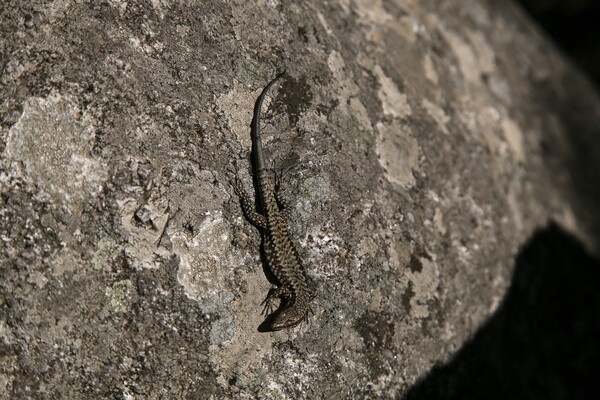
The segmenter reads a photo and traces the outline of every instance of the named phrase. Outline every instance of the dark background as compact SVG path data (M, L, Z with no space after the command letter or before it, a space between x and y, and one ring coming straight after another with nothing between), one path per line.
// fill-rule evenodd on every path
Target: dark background
M517 1L552 39L573 62L582 71L594 82L596 88L600 88L600 0L518 0Z

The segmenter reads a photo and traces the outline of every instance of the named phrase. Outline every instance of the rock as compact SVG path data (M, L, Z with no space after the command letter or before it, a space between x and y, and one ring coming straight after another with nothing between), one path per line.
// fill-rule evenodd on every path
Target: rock
M562 377L559 359L573 365L574 353L558 350L547 364L541 354L568 342L581 351L599 329L592 321L600 297L589 283L597 280L592 255L600 253L600 100L591 86L516 7L505 2L416 1L303 3L129 2L115 0L106 2L10 2L0 10L0 55L3 66L0 95L0 300L0 398L395 398L421 398L428 393L466 398L479 394L517 399L527 384L515 376L530 376L535 383L551 375L551 385L531 394L551 399L587 393L596 347L577 366L579 373ZM271 286L260 257L260 234L245 220L230 184L237 171L249 189L250 116L256 98L265 84L284 68L288 73L267 98L263 110L263 143L275 169L290 169L286 184L293 211L289 226L316 291L313 313L305 325L279 332L260 332L262 302ZM534 315L547 299L555 299L564 279L566 283L560 321L582 329L561 331L547 309L531 317L545 328L532 329L518 304ZM487 392L475 391L466 371L486 371ZM539 334L547 341L519 359ZM526 336L513 351L506 344L518 334ZM499 340L489 363L484 352ZM548 277L539 260L553 263ZM515 380L501 392L502 378ZM510 330L512 320L522 329Z

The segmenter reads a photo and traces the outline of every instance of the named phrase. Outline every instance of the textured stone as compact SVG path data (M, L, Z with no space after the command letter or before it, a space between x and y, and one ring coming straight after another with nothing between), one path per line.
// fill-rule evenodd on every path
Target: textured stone
M429 393L450 398L539 397L558 399L586 392L586 367L594 364L593 317L600 303L589 282L597 282L587 251L600 250L600 150L600 102L596 93L522 13L507 1L366 1L293 2L59 1L10 1L0 7L0 300L0 398L147 399L250 398L423 398ZM290 227L317 293L310 321L294 329L271 333L259 332L261 304L270 286L261 263L258 232L244 220L230 183L237 170L249 188L249 126L254 99L266 83L285 67L287 75L264 103L263 134L266 151L276 169L301 162L286 175L287 193L293 207ZM553 324L550 310L535 316L545 300L552 304L564 329ZM585 345L590 355L575 362L559 343L568 343L577 355ZM562 378L560 360L578 373ZM536 392L523 392L529 379L540 384ZM535 261L552 264L549 275ZM468 381L483 370L486 379ZM555 300L564 279L566 292ZM527 323L539 321L543 332Z

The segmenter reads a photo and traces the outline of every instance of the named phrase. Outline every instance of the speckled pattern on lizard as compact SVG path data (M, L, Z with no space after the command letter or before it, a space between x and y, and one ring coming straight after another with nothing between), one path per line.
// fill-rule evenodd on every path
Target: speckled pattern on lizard
M265 306L264 313L271 313L276 298L281 299L282 303L271 324L271 330L279 330L295 326L306 319L313 296L312 292L309 287L305 271L297 251L289 236L286 221L290 211L287 202L273 184L273 180L265 164L260 133L260 119L261 107L265 96L273 84L284 75L285 71L276 76L262 91L255 104L251 130L253 161L254 173L257 177L259 196L262 213L255 211L252 200L245 190L240 180L236 179L234 186L235 193L240 197L243 210L248 220L262 231L264 252L268 266L278 283L277 289L271 290L264 302Z

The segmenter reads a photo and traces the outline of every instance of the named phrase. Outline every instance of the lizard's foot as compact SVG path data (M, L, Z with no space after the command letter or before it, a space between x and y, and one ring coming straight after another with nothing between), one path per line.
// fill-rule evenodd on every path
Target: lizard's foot
M247 195L242 183L239 177L236 175L235 177L230 183L233 188L235 193L241 198L247 197Z
M281 297L282 291L280 288L273 288L269 290L269 291L266 298L265 299L260 305L264 305L263 311L262 311L261 315L266 315L264 316L271 314L275 308L275 304L276 300L277 299Z

